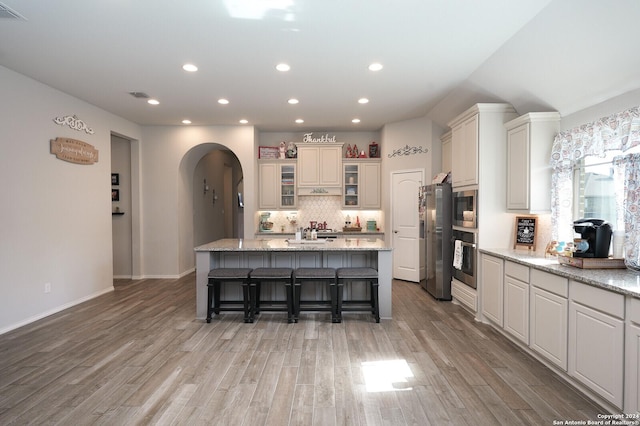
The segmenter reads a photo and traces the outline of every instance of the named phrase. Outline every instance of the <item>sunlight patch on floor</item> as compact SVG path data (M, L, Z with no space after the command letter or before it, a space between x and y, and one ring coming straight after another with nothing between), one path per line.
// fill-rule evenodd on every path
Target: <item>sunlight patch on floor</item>
M412 389L408 384L408 378L414 377L408 364L403 358L399 360L392 360L364 362L361 365L367 392L407 391Z

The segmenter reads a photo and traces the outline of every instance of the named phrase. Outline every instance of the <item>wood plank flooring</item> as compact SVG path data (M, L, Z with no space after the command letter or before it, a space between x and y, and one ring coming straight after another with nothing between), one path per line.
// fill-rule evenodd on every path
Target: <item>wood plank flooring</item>
M470 314L452 303L435 301L416 284L394 280L393 295L393 320L383 320L377 325L367 313L345 313L342 324L331 324L329 312L302 312L299 324L287 324L285 312L262 312L255 324L243 324L241 313L224 313L209 324L195 318L195 274L176 280L116 281L116 291L0 336L0 424L121 425L149 424L216 425L552 425L554 420L595 420L600 409L490 327L475 322Z

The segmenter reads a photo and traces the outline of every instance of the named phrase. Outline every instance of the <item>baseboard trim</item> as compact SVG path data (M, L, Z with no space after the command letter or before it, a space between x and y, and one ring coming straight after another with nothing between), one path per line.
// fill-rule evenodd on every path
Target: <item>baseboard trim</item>
M0 335L4 334L52 315L60 312L64 310L100 296L114 291L114 287L112 286L101 291L73 301L36 315L35 315L17 323L11 325L0 330Z

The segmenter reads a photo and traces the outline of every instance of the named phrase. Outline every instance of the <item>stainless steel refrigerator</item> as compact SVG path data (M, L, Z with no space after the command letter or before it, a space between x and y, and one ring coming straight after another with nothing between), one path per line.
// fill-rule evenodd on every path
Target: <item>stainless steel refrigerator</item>
M421 191L424 195L424 201L425 251L426 278L421 284L433 297L439 300L451 300L451 275L453 251L452 246L452 191L450 182L424 186Z

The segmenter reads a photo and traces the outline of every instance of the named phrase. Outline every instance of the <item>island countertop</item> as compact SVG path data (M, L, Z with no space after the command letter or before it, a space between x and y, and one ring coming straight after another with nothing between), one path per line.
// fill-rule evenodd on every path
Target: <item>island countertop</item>
M383 240L376 238L351 238L319 239L313 241L275 238L266 240L260 239L223 239L215 241L199 246L194 249L197 252L219 252L230 251L234 252L251 251L295 251L293 252L305 251L392 251L391 247L387 246Z
M392 248L379 238L346 237L333 239L309 241L303 240L297 241L280 238L266 239L222 239L195 247L196 263L196 318L205 319L207 312L207 292L208 274L211 269L219 267L289 267L294 269L301 267L361 267L366 266L376 268L378 273L379 316L384 319L392 318ZM367 286L365 282L350 283L351 289L345 292L354 300L368 300ZM323 285L312 284L307 289L307 300L324 300ZM272 287L263 292L263 297L277 297L279 289ZM222 295L223 300L239 300L239 295L231 293Z

